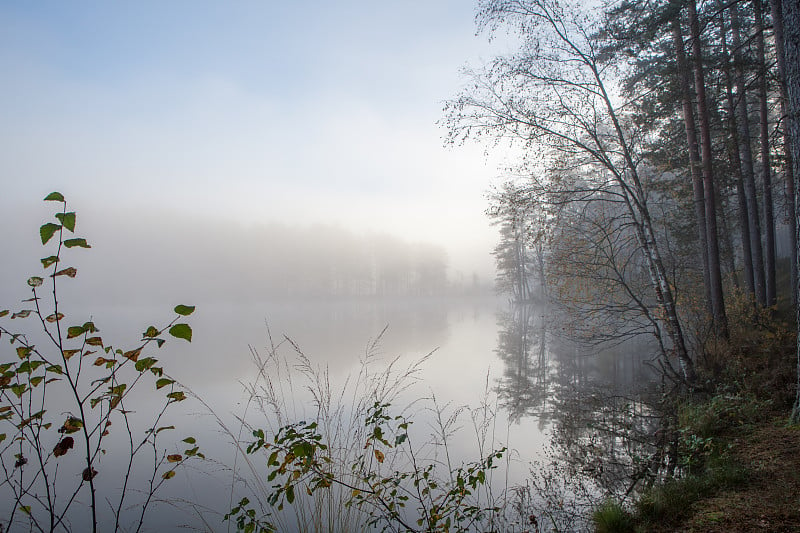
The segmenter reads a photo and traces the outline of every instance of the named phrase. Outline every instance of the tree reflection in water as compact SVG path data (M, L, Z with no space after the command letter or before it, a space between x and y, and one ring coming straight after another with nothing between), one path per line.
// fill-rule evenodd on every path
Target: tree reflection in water
M628 342L608 349L583 347L557 334L561 329L541 305L516 305L498 315L497 355L504 363L504 372L497 384L498 397L510 420L519 424L536 423L550 435L550 446L544 458L530 465L530 477L525 485L513 490L515 523L520 529L547 530L589 530L588 515L606 496L628 499L660 477L674 475L676 439L672 417L666 416L659 377L647 361L656 351L646 342Z

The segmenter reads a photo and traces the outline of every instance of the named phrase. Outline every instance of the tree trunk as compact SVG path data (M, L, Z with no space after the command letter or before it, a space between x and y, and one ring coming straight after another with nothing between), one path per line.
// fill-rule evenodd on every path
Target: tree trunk
M740 52L741 42L739 27L738 7L735 3L730 6L732 33L732 43L734 54L736 97L736 105L738 128L740 158L750 226L751 250L753 258L753 264L756 300L759 305L765 306L767 302L766 297L766 288L761 240L761 232L751 145L749 119L745 76L743 66L743 59Z
M782 10L784 34L785 74L785 79L787 91L787 125L795 176L800 175L800 0L783 0ZM797 384L796 399L791 418L794 423L800 422L800 335L797 335ZM795 212L800 212L800 187L794 190ZM798 305L796 316L797 327L800 332L800 305ZM796 294L800 295L800 282L795 287ZM796 248L794 252L800 256L800 250ZM798 265L800 265L800 257L798 258Z
M781 120L785 122L787 115L787 104L786 67L785 62L782 0L770 0L773 23L774 40L779 76L781 115ZM791 146L791 142L788 135L788 129L784 123L783 131L784 147L786 189L791 197L795 189L795 176ZM797 215L794 201L788 201L791 250L798 249L797 226ZM790 253L790 272L791 286L790 290L792 304L797 306L797 295L794 289L798 282L797 271L798 265L795 253Z
M765 270L766 305L773 307L776 303L776 267L775 230L769 138L769 123L767 91L767 70L765 50L764 23L762 0L753 0L755 14L757 38L758 82L759 113L760 121L760 152L762 167L765 244L764 254Z
M694 66L695 90L697 97L697 110L700 123L704 189L709 263L709 279L711 286L711 292L714 322L718 334L724 338L728 338L728 327L723 294L717 227L715 190L713 179L712 147L703 69L699 25L696 9L695 0L688 0L688 9Z
M736 106L733 91L733 80L731 72L730 59L727 46L726 29L723 12L720 17L720 30L724 71L726 83L726 98L727 102L729 131L731 139L728 144L732 165L736 174L736 184L739 209L739 221L743 255L743 263L745 282L750 297L755 301L755 291L753 261L751 250L750 225L743 177L741 160L739 152L739 141L735 111Z
M680 15L678 14L673 21L673 35L681 94L685 128L689 153L689 166L692 183L695 218L697 226L699 250L702 262L706 307L709 317L714 318L709 267L708 244L704 198L704 191L701 167L701 161L697 142L696 125L692 108L692 98L689 75L689 69L685 55L684 44L680 24Z

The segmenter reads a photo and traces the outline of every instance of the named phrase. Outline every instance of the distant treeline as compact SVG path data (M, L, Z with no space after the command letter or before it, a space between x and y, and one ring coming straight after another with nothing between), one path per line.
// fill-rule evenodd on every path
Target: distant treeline
M105 221L103 233L94 236L94 246L103 250L92 258L98 262L86 265L85 270L93 270L90 279L103 286L96 288L119 302L138 301L153 293L187 294L204 300L225 301L259 300L275 298L436 296L491 290L476 274L451 273L444 247L425 243L413 243L385 234L368 233L360 234L339 226L322 224L301 226L273 223L249 226L200 218L188 219L169 214L163 217L150 216L134 225L127 224L128 216ZM129 283L114 283L122 273Z

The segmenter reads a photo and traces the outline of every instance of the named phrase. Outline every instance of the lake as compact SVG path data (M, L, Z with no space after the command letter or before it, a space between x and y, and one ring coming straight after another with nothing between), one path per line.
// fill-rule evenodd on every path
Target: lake
M162 446L191 434L209 460L191 463L159 491L158 498L167 502L153 507L144 529L165 530L182 525L200 529L225 530L220 518L245 494L253 500L254 477L264 473L259 464L249 470L231 441L250 442L250 431L242 429L241 419L254 427L275 428L280 424L314 419L317 412L309 387L309 372L316 371L331 392L332 401L347 417L360 391L371 390L363 369L374 379L391 364L396 372L385 375L384 388L404 384L392 399L392 416L401 414L414 422L409 433L429 460L443 461L442 447L430 446L431 439L447 437L447 457L453 466L504 446L512 450L490 478L495 496L512 487L525 485L530 475L531 461L542 460L553 437L564 427L575 399L598 390L620 394L653 378L645 362L651 354L645 344L605 350L583 347L565 338L551 312L542 306L511 306L502 298L488 297L330 300L201 305L189 319L195 333L191 344L172 340L162 349L153 351L168 372L206 404L190 399L181 403L161 425L177 427L163 432ZM143 306L113 306L91 310L105 338L131 344L154 319L170 320L169 313ZM114 492L124 465L101 459L100 491ZM259 377L255 354L265 362L273 396L281 399L281 421L265 402L265 376ZM135 416L152 414L159 405L150 393L137 399ZM301 529L299 513L292 511L280 521L283 530ZM180 441L169 453L181 452L186 446ZM297 368L305 356L306 375ZM126 510L132 520L138 509Z

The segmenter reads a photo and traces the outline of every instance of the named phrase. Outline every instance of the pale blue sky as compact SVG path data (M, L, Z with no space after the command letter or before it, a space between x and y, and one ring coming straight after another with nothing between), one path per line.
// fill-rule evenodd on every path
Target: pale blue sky
M498 172L498 159L485 159L482 146L442 147L443 128L437 125L444 100L455 95L464 81L458 70L466 64L476 65L495 52L485 36L475 36L474 3L468 0L263 2L152 1L122 2L5 1L0 3L0 170L2 221L7 228L10 214L26 206L39 207L40 199L51 190L64 191L76 209L96 213L96 221L112 215L117 204L144 213L167 209L178 215L201 212L245 225L269 221L337 223L361 231L388 231L411 240L424 240L444 244L459 269L488 271L495 232L483 215L485 192Z

